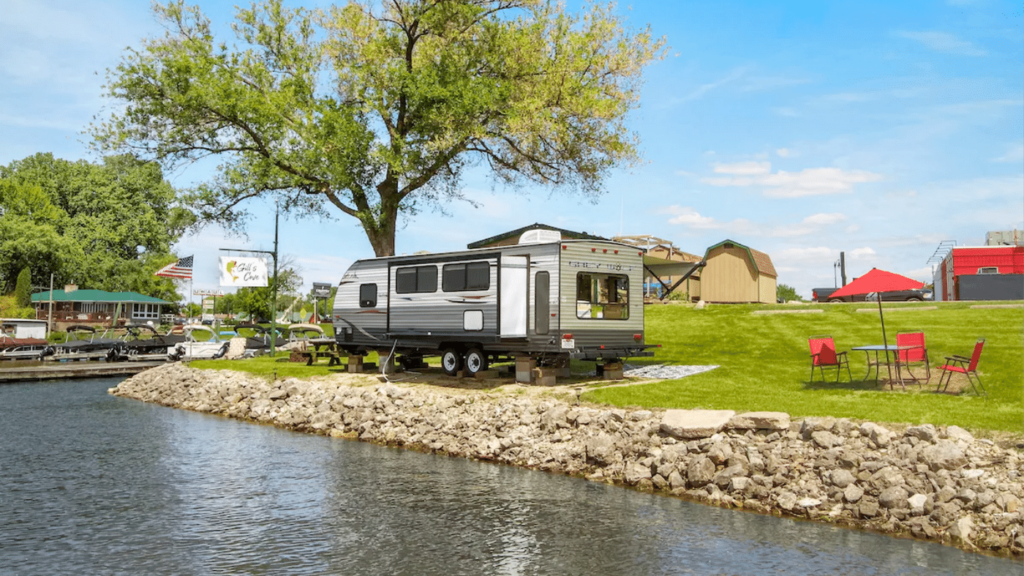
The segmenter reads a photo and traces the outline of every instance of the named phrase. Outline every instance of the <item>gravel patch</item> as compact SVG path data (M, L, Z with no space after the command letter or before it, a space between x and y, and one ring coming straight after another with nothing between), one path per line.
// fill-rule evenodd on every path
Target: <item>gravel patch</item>
M715 365L673 366L659 365L637 366L625 364L623 375L627 377L664 380L665 379L677 379L712 370L719 367Z

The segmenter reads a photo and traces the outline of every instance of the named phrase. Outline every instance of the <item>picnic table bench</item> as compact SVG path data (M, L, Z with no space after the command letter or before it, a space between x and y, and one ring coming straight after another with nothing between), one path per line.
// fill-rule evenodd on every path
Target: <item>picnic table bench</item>
M299 351L299 355L305 358L307 366L312 366L320 358L325 357L329 357L328 366L341 365L341 354L338 350L336 341L331 339L328 341L310 341L306 350Z

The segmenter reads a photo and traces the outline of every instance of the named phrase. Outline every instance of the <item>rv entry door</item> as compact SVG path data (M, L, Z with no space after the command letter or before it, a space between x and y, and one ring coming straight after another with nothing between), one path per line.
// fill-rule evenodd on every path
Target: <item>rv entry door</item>
M510 256L502 255L500 262L500 337L505 338L525 338L527 334L527 302L528 256Z

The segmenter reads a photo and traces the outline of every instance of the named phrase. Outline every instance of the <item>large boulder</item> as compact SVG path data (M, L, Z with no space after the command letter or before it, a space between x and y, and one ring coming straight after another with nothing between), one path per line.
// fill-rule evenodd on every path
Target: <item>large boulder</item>
M707 485L714 478L715 472L715 465L710 459L704 457L691 461L687 469L687 482L690 487L702 487Z
M889 509L906 508L908 504L908 493L902 486L892 486L881 491L878 497L879 504L883 507Z
M928 446L920 452L919 459L922 463L928 465L932 471L957 469L967 464L967 459L962 449L952 441L948 440L941 440L935 444Z
M932 442L937 438L938 434L937 429L931 424L926 424L922 425L909 427L904 434L909 437L914 437L927 442Z
M860 427L859 431L861 435L868 438L879 448L884 448L888 446L894 435L891 431L884 427L871 422L865 422Z
M670 436L681 439L696 439L709 437L722 430L736 413L730 410L667 410L662 418L660 426L661 432Z
M747 412L733 416L728 422L727 427L731 429L748 430L787 430L790 425L790 415L783 412L775 412L764 411L760 412Z
M952 425L947 427L946 432L946 437L952 440L961 440L967 442L973 442L975 437L959 426Z

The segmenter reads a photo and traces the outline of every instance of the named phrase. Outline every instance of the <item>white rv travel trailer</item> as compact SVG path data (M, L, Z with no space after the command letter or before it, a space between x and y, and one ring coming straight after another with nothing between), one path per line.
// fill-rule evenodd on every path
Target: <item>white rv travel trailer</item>
M418 365L422 357L441 355L443 369L451 375L464 368L469 375L488 368L488 362L514 354L532 355L544 366L567 358L610 361L623 358L653 355L644 339L643 252L634 246L603 240L561 240L539 237L540 242L443 253L367 259L355 262L344 274L336 295L333 319L338 346L352 354L375 350L400 354L399 362Z

